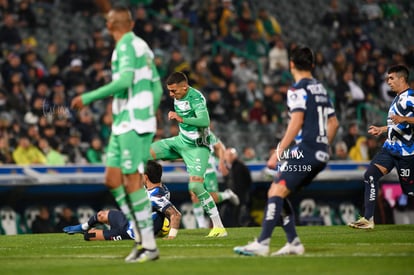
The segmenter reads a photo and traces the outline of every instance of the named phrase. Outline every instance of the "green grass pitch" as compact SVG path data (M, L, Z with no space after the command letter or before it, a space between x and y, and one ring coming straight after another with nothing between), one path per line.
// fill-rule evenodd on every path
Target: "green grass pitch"
M132 246L132 241L102 241L90 242L84 241L82 235L48 234L0 236L0 274L113 274L117 275L126 274L241 274L385 274L414 274L414 225L377 225L374 230L357 230L342 226L299 226L297 230L306 249L305 255L299 256L267 257L247 257L234 254L233 247L246 244L259 234L260 228L256 227L244 228L228 228L229 237L214 239L205 237L208 229L180 230L176 240L156 239L160 250L160 260L141 264L124 262L124 258L129 252ZM283 231L278 226L272 235L271 252L283 246L285 239Z

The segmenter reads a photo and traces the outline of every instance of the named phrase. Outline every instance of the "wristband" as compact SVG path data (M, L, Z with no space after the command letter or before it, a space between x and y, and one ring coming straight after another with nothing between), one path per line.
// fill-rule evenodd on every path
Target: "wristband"
M172 237L176 237L176 236L178 232L178 230L174 228L171 228L169 232L169 235L167 236Z

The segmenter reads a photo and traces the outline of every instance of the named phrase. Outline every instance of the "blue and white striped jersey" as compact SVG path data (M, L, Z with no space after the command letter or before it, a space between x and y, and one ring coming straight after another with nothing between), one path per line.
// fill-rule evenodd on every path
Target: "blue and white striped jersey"
M393 154L400 156L409 156L414 155L414 125L404 122L405 123L394 124L390 117L395 114L396 115L408 117L414 117L414 90L410 88L405 91L397 95L394 99L388 111L387 124L388 131L387 135L387 139L384 143L383 147L389 151Z
M152 189L147 189L147 193L152 205L152 217L154 221L156 217L157 216L161 216L163 220L164 218L166 209L174 205L170 202L170 192L166 186L162 183L160 187L156 187Z

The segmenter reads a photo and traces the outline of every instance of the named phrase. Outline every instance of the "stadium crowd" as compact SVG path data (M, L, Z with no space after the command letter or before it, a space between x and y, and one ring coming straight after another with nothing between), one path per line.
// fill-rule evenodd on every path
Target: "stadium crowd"
M102 18L110 1L65 1L31 0L0 0L0 163L61 165L66 164L103 163L105 154L105 149L111 129L111 100L103 100L76 112L68 107L73 97L110 81L110 54L114 45L104 27L98 24L87 34L89 43L83 43L81 38L68 39L66 48L61 47L62 41L53 40L45 41L38 38L39 32L55 28L44 17L56 8L71 16L77 15L87 22L91 18ZM131 6L135 20L134 32L146 41L155 52L157 65L161 76L165 77L174 71L183 71L188 75L191 86L201 90L206 97L213 127L226 144L242 149L245 144L230 137L237 131L247 131L247 142L253 135L268 136L262 147L249 149L258 151L254 160L266 160L268 151L277 143L277 130L286 124L286 93L293 80L288 67L289 51L298 46L298 41L289 39L289 29L284 28L286 22L280 22L263 1L243 0L214 0L204 1L182 0L166 1L158 0L136 1L125 1ZM414 7L408 1L374 0L346 1L332 0L327 2L325 14L311 28L329 30L324 45L314 47L310 41L306 41L316 52L316 66L313 73L329 87L341 124L341 132L333 149L334 159L369 160L381 142L377 138L365 137L366 123L382 123L373 120L369 109L360 107L367 103L381 113L386 111L392 98L384 78L387 67L393 64L405 64L412 69L414 65L414 45L402 45L397 49L389 47L371 37L379 28L394 32L407 20L411 20L407 33L413 31L412 16ZM157 139L174 135L177 127L165 118L173 103L165 91L158 115ZM191 49L187 43L189 34L181 25L192 28L196 44ZM224 42L228 47L215 48L216 41ZM39 43L47 43L47 47L41 47ZM356 115L362 109L362 118ZM262 130L248 132L250 128ZM308 32L303 26L301 32Z

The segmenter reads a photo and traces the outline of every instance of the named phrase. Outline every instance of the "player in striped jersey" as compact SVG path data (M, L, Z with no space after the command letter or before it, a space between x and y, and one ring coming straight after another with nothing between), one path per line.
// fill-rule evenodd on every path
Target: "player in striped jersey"
M113 116L112 131L108 147L106 164L105 183L110 190L122 211L130 221L133 221L136 244L130 254L124 259L128 262L143 262L158 259L159 255L153 233L153 222L151 218L151 205L143 185L143 175L149 155L149 148L156 130L156 119L155 115L159 105L162 93L162 85L154 61L154 54L145 41L138 37L132 32L133 20L129 10L124 7L113 7L107 15L107 29L116 41L116 45L112 55L112 81L106 85L97 89L73 98L72 107L79 109L96 100L113 96L112 110Z
M296 83L287 92L287 103L289 110L290 120L284 135L277 148L266 164L271 168L277 168L278 172L274 178L268 192L268 198L264 213L260 236L253 242L244 246L238 246L233 249L235 253L248 256L268 256L271 238L275 226L281 223L288 242L279 250L270 255L275 256L291 254L299 255L304 253L305 249L298 236L295 226L294 210L290 204L288 197L310 184L315 177L325 168L329 159L329 147L335 136L339 125L327 91L323 85L312 76L312 70L314 66L314 56L312 50L307 47L299 47L291 51L290 58L290 70ZM296 145L290 145L294 140ZM278 162L283 164L277 166Z
M409 72L408 68L402 65L396 65L388 69L387 82L391 89L396 95L388 111L387 125L382 127L374 126L369 127L368 133L375 136L379 136L383 133L387 132L387 138L382 148L375 156L372 160L364 175L364 216L356 221L348 224L350 227L358 229L374 229L374 217L375 205L377 198L378 186L378 182L381 177L387 174L395 167L397 170L401 187L402 187L403 195L414 196L414 90L409 86L408 81Z
M193 88L188 85L188 80L185 74L180 72L174 72L167 78L166 83L170 96L174 98L174 107L175 111L170 111L167 117L171 120L176 120L179 124L179 132L178 136L164 139L154 142L151 146L151 155L153 159L171 160L182 158L186 165L187 170L189 174L189 191L194 193L213 222L213 227L207 237L223 237L228 235L223 225L216 205L212 197L206 190L203 185L205 172L207 168L210 151L209 147L210 143L210 120L205 99L201 92Z

